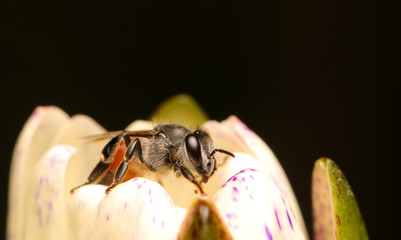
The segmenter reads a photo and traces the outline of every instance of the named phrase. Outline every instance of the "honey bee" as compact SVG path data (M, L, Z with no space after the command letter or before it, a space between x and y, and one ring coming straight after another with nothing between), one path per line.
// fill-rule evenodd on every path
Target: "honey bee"
M106 195L116 186L120 183L139 176L149 173L159 174L163 176L173 172L175 177L184 177L196 186L200 193L204 194L202 183L206 183L216 170L216 161L214 154L219 152L235 158L231 152L221 149L215 149L210 135L206 132L199 129L192 132L184 126L176 124L168 124L164 125L157 125L153 130L139 131L120 131L110 132L92 137L93 140L100 140L112 137L110 141L106 144L102 151L100 160L89 176L88 181L83 184L71 189L71 194L77 189L85 185L97 183L107 185Z

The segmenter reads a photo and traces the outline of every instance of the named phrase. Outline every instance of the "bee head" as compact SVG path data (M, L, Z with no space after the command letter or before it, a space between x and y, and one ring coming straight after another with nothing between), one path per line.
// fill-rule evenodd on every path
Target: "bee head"
M214 149L212 140L209 135L205 132L200 130L196 130L185 137L185 146L186 152L190 161L196 170L196 171L200 176L202 182L206 183L211 175L213 174L215 167L216 163L216 159L209 153Z

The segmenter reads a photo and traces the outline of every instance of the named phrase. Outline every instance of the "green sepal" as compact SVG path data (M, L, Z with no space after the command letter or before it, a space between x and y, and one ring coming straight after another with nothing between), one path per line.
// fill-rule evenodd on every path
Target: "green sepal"
M208 240L212 239L217 240L224 240L233 239L233 238L228 229L213 201L212 201L206 197L200 197L195 199L190 207L187 212L183 222L182 222L178 236L177 240Z
M151 116L151 120L160 123L164 124L169 123L174 123L179 124L190 127L196 127L201 124L208 120L208 116L202 109L198 103L191 97L185 94L180 94L169 98L159 105Z
M351 188L347 180L337 165L331 160L327 158L321 158L316 161L313 171L312 178L312 202L314 221L314 239L318 240L321 239L368 239L366 228L356 200Z

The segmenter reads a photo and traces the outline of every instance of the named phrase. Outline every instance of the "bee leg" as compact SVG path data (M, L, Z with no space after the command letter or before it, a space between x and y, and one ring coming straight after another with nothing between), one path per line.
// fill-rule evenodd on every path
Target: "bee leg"
M174 165L174 176L177 178L179 178L182 174L180 170L180 168L177 164L176 162Z
M181 165L180 170L183 176L195 185L199 190L202 195L206 194L205 193L203 190L203 189L199 183L195 181L195 180L192 174L189 170L184 167L182 167Z
M135 153L138 152L137 156L142 160L141 144L139 139L137 137L134 141L130 142L129 136L127 135L128 137L124 139L126 144L127 144L127 149L125 153L124 159L121 163L115 175L114 176L114 180L112 184L106 189L106 194L107 194L116 186L117 186L125 174L128 169L129 165L129 161L133 158Z
M97 182L106 172L108 168L113 157L114 150L116 146L119 142L122 136L126 140L127 136L129 140L129 136L127 134L119 134L110 140L103 149L102 151L102 155L101 159L91 173L88 178L88 181L78 186L71 189L70 192L73 193L77 189L83 186L93 183Z
M99 162L92 172L88 178L88 181L82 184L71 189L70 192L72 193L79 188L89 184L93 183L100 178L100 177L108 168L110 164L104 161L99 161Z

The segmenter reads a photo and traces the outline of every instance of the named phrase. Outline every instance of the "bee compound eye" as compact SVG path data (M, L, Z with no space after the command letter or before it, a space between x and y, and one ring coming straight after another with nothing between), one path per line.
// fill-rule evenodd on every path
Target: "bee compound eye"
M199 163L201 162L201 153L200 144L197 137L195 135L189 134L185 139L185 143L187 152L190 158Z

